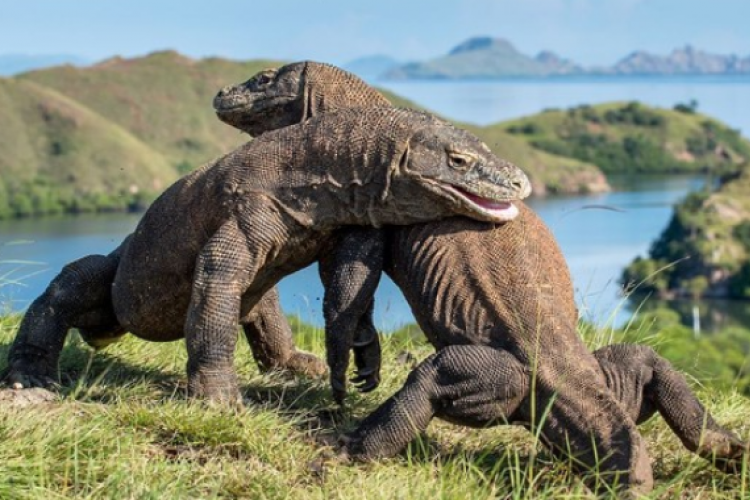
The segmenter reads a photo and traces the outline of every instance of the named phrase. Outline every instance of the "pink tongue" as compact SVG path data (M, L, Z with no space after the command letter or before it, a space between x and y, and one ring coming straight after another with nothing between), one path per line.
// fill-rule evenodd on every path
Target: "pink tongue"
M461 190L462 194L468 198L473 202L483 208L491 210L503 210L508 209L513 205L509 202L498 202L486 199L475 195L466 191Z

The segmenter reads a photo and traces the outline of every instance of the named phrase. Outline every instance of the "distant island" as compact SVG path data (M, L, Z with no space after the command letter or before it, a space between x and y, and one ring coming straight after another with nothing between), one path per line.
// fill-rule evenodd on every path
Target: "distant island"
M611 66L605 67L586 67L548 50L542 51L533 57L521 52L508 40L483 36L471 38L454 47L448 54L427 61L402 64L382 56L361 58L344 66L359 75L359 69L367 68L368 74L363 78L404 79L462 79L526 77L603 76L674 76L697 75L750 75L750 56L725 55L708 53L688 45L674 50L669 55L658 55L643 51L634 51ZM378 75L373 75L373 69L379 69Z

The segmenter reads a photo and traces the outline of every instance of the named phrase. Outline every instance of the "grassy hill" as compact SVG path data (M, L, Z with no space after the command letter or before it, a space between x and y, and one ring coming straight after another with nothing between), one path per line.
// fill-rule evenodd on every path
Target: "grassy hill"
M714 297L742 299L750 299L750 195L750 171L746 170L725 180L716 190L692 194L675 207L675 211L667 227L653 244L646 258L637 258L625 271L622 279L625 284L642 283L637 290L642 293L654 293L662 297Z
M750 160L750 141L741 137L739 132L684 105L679 105L672 110L654 108L636 102L622 103L615 102L592 106L585 105L565 110L550 110L528 117L503 123L505 130L521 138L534 147L555 154L595 164L606 173L658 173L710 171L720 172L735 171Z
M127 130L144 143L159 151L171 164L183 171L188 171L225 152L246 140L239 132L235 133L215 117L212 106L213 97L220 88L228 84L243 81L262 69L281 64L276 61L261 60L246 62L237 62L215 58L192 60L170 50L135 59L113 58L88 68L61 67L27 73L19 76L20 80L31 81L60 92Z
M84 210L93 205L101 208L122 209L144 197L149 197L165 188L178 175L175 169L161 154L120 126L64 95L31 81L0 79L0 111L4 124L0 137L0 170L2 177L0 184L0 216Z
M592 498L566 462L553 459L531 434L513 425L474 430L434 420L422 438L396 458L365 464L346 464L335 459L333 447L339 434L347 432L403 383L412 365L397 361L404 349L422 360L432 349L400 332L383 338L382 386L366 396L351 392L344 412L333 407L326 381L295 380L277 374L259 375L245 341L239 344L236 363L246 404L238 411L186 401L185 395L185 343L146 343L131 337L95 353L73 337L63 352L61 368L74 378L63 383L60 401L19 408L0 398L0 498L109 499L230 499L440 499L493 498L550 500ZM647 498L715 500L747 497L750 481L747 467L741 475L724 475L687 451L660 417L641 426L654 469L656 491ZM719 422L747 438L749 430L750 403L732 391L703 390L699 394ZM322 331L296 325L296 343L321 355L324 347ZM0 322L0 368L18 322L7 318Z

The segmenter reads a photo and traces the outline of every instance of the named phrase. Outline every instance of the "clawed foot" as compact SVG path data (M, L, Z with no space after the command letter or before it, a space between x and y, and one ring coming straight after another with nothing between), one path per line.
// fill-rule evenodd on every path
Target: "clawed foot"
M58 383L55 376L56 366L43 356L18 356L12 356L9 360L9 365L2 375L2 381L12 388L17 389L43 388L50 389L58 387Z
M375 368L364 368L357 370L355 378L354 376L351 381L360 393L367 393L372 391L377 388L380 382L379 370Z
M372 391L378 387L380 381L378 369L370 368L357 369L356 376L350 379L360 393L367 393ZM332 390L334 399L337 404L343 405L347 392L347 384L344 377L332 377L330 383Z
M227 369L222 370L218 369L199 369L189 373L188 388L188 397L196 399L201 399L222 405L237 406L242 406L242 398L238 386L237 377L233 370Z
M708 446L700 453L705 458L712 461L716 468L728 474L738 474L742 473L744 460L750 461L750 445L733 436L727 436L722 433Z

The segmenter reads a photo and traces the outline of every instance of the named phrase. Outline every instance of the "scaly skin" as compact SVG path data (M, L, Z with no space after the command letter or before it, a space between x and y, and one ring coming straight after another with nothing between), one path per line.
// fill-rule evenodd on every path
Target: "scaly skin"
M422 329L437 349L466 344L490 347L494 349L459 347L436 354L421 364L401 391L365 420L346 447L354 457L390 456L398 451L436 416L471 426L513 421L529 426L542 425L542 436L553 448L564 452L568 441L584 452L584 467L614 451L622 454L604 463L609 470L626 470L622 483L643 492L650 488L650 467L632 426L659 410L689 449L714 460L722 470L735 470L747 445L716 424L690 390L683 377L646 347L614 346L589 354L576 334L577 313L567 266L550 232L533 212L521 204L518 221L497 226L461 219L375 231L365 228L348 230L340 236L339 250L320 264L327 281L325 307L331 380L337 399L343 398L349 348L354 344L359 381L369 390L377 386L380 354L369 313L382 266L403 290ZM260 73L245 83L224 88L214 99L218 117L229 124L255 135L305 119L301 110L313 115L347 106L364 108L383 105L384 98L353 75L324 64L304 62ZM326 95L318 109L310 104L309 95ZM482 380L488 371L499 375L496 385ZM551 411L545 422L540 415L552 399ZM598 445L593 449L585 442L593 435ZM281 94L284 106L276 105ZM429 401L424 407L414 401Z
M266 135L182 178L165 191L146 212L135 231L115 253L119 261L109 290L95 290L93 296L75 297L69 292L87 281L92 269L74 264L68 266L26 313L10 352L7 379L16 386L44 385L55 378L58 357L69 327L84 327L92 339L105 332L126 330L146 340L169 341L185 337L188 350L188 394L224 402L237 402L239 394L233 359L238 322L246 326L246 334L266 327L251 316L256 305L281 277L307 265L329 249L335 231L343 225L407 224L460 214L485 220L496 220L509 200L527 196L530 189L527 177L515 166L495 157L483 143L470 134L426 113L380 108L362 112L350 110L329 114ZM477 158L476 169L455 168L454 159L462 154ZM93 307L101 307L103 323L94 321ZM109 281L96 276L96 285ZM107 264L96 269L111 269Z

